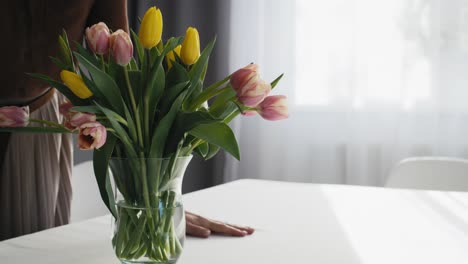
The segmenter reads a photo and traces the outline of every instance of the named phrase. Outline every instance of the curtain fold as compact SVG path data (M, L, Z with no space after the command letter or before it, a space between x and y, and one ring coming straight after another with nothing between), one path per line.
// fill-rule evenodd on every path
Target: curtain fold
M285 77L272 93L289 95L290 118L284 121L269 122L257 117L244 117L234 122L233 126L239 138L242 162L237 162L228 156L224 176L226 181L242 178L255 178L305 182L383 185L392 166L404 158L412 156L446 156L468 158L468 80L466 73L468 66L467 2L460 0L449 1L435 0L332 0L328 1L308 0L285 1L271 0L237 0L231 2L231 28L230 72L252 61L259 63L264 79L271 80L284 71Z

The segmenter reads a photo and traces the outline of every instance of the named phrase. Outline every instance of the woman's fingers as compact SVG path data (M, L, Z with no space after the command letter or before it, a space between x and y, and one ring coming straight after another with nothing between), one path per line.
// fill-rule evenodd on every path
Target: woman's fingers
M254 233L255 230L253 228L245 226L234 225L232 224L226 224L232 227L236 228L240 230L245 231L250 235L250 234Z
M236 236L240 236L240 237L244 236L248 234L247 231L243 230L237 228L221 222L209 220L208 227L208 228L214 232L226 235Z
M201 237L205 237L209 236L211 232L214 232L226 235L237 236L241 237L247 235L251 234L255 231L253 228L224 223L222 222L209 219L192 213L186 212L187 230L187 234ZM198 233L192 233L196 231ZM209 233L206 231L210 231Z
M207 238L211 233L212 232L208 229L201 226L199 226L187 221L186 226L186 233L189 235L196 236L194 237Z

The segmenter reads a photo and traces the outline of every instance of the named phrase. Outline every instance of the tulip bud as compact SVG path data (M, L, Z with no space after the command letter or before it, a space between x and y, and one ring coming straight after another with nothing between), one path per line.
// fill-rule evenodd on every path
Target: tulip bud
M189 27L186 31L186 32L183 43L181 48L180 55L182 62L187 65L191 65L195 63L198 59L200 56L200 46L199 35L197 29L192 27Z
M129 63L133 56L133 45L131 41L130 36L123 30L119 29L110 36L110 47L112 56L115 62L121 66L125 66Z
M93 94L85 84L81 76L73 72L65 70L61 70L60 76L62 80L69 89L78 97L82 99L86 99L92 96Z
M172 61L176 61L175 53L176 54L180 57L181 45L179 45L175 47L174 50L170 51L166 56L166 60L168 65L168 69L171 69L172 67Z
M95 115L91 113L75 112L76 113L72 113L71 118L70 116L69 122L71 126L76 128L79 127L84 124L87 123L96 121L96 115Z
M28 125L29 121L29 107L5 106L7 107L0 107L0 127L24 127Z
M109 49L109 41L110 33L108 28L106 24L102 22L99 22L99 23L87 28L85 32L87 42L88 46L91 50L93 52L96 54L101 55L107 54L107 53Z
M73 105L70 101L66 101L65 103L60 104L59 108L59 112L64 116L67 116L71 111L71 107L72 109Z
M98 122L87 122L89 123L82 124L79 128L78 144L80 149L84 150L93 149L98 149L104 145L106 141L107 133L106 129L103 125Z
M146 12L142 20L141 25L139 31L139 38L141 43L143 47L149 49L157 45L161 40L162 33L163 29L163 20L162 15L160 10L155 7L150 7Z
M246 106L251 107L256 107L259 103L263 101L266 96L268 95L271 90L271 85L260 78L258 74L256 74L242 87L236 91L237 97L240 102Z
M289 114L288 113L287 100L286 96L282 95L277 95L275 96L270 96L266 97L264 101L258 106L258 111L261 116L265 119L267 120L274 121L283 119L287 118Z
M73 113L76 113L70 109L74 106L73 105L71 102L67 101L68 102L62 103L59 107L59 112L63 115L64 119L64 125L67 129L72 130L76 129L76 127L73 127L70 123L70 121L69 121Z
M91 113L80 112L71 110L73 106L70 102L62 103L59 107L59 111L64 117L64 126L68 129L73 131L74 130L78 128L83 124L96 121L96 115Z
M252 63L238 70L231 75L230 82L234 90L239 91L250 79L256 75L258 75L258 65Z

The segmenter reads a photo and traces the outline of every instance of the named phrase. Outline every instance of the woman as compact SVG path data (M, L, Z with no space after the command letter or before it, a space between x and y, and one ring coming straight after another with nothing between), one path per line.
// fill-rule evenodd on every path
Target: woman
M64 100L64 96L44 84L28 77L25 72L37 72L58 78L59 69L51 63L49 56L55 56L58 50L57 38L63 28L67 31L70 42L81 40L86 27L103 20L111 29L125 29L128 33L127 0L72 0L68 1L52 0L7 0L0 12L0 28L5 40L0 43L3 59L0 68L0 79L2 83L0 90L0 105L29 105L31 118L44 119L61 122L62 118L59 114L58 107ZM59 134L0 133L0 240L34 232L68 223L70 216L70 203L72 198L71 181L71 171L73 164L71 135ZM235 236L242 236L253 233L253 229L231 225L212 220L187 212L186 217L188 234L201 237L208 237L212 231Z

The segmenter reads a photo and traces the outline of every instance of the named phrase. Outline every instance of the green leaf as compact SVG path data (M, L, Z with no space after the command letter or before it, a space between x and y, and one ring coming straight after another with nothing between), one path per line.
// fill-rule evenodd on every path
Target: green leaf
M216 36L205 48L197 61L193 66L189 73L192 82L199 80L202 75L206 69L208 63L209 57L213 49L214 45L216 41Z
M208 66L208 61L213 48L216 41L216 36L204 49L196 63L194 64L189 73L190 79L190 83L189 92L187 96L188 98L192 98L192 93L196 91L200 84L200 81L203 86L204 73L205 75L206 71L206 70Z
M146 90L146 94L144 98L145 98L149 111L148 116L149 120L153 120L155 113L157 109L157 106L164 92L165 82L165 75L164 68L160 65L154 75L150 76Z
M67 51L68 57L69 55L70 62L69 66L71 71L75 71L75 67L73 59L73 56L70 44L68 38L68 36L65 29L63 29L62 32L62 37L65 43L65 44Z
M108 102L112 106L114 111L120 114L123 114L123 103L121 94L119 89L115 81L106 73L101 70L90 62L84 57L78 53L75 52L75 55L79 62L84 65L89 72L93 79L93 80L100 92L105 98L100 98L100 99Z
M138 66L135 59L133 57L130 61L129 66L129 70L134 71L138 70Z
M203 89L203 82L199 79L196 84L194 86L192 82L190 93L190 97L186 99L186 100L184 103L184 110L194 111L193 110L195 109L190 109L191 105L194 104L195 99L202 93Z
M110 175L107 174L105 183L105 187L106 191L109 201L109 205L108 210L109 208L111 212L115 219L117 219L118 215L117 214L117 207L115 199L115 197L111 182Z
M216 145L210 144L208 144L209 148L209 150L205 157L205 160L208 160L215 156L219 151L220 149L220 147Z
M81 76L85 84L93 94L93 98L94 100L98 100L101 103L105 104L105 106L110 106L110 104L105 100L101 99L105 97L100 90L96 85L90 78L90 77L85 74L81 74ZM80 65L80 69L81 73L87 72L84 66L82 65Z
M61 69L63 69L70 70L68 66L63 62L60 59L50 56L49 57L54 64Z
M99 107L90 105L88 106L75 106L71 108L71 110L79 112L94 113L102 113L101 109Z
M152 78L156 73L161 65L163 60L168 52L172 51L175 47L181 43L182 39L182 37L175 38L173 37L169 39L161 52L162 53L157 55L154 61L154 63L151 59L151 64L150 71L148 79L152 79Z
M101 110L107 117L111 125L111 126L115 131L116 135L122 142L128 154L128 157L137 157L134 147L126 131L116 119L115 117L119 115L111 110L101 106L98 103L97 105Z
M186 82L180 83L168 88L166 88L165 93L161 101L161 105L160 109L162 113L166 113L167 112L174 101L185 89L187 89L189 83L187 80Z
M87 50L79 43L75 41L74 43L76 48L76 52L78 53L85 58L90 62L97 67L101 67L101 63L98 58Z
M71 70L71 66L73 63L70 49L69 48L66 41L65 42L64 35L66 38L66 34L64 31L64 34L59 36L59 48L60 52L59 53L62 60L67 65L67 69Z
M199 157L205 158L209 151L209 144L206 142L205 142L201 144L196 148L194 150L195 152L201 156Z
M234 98L236 94L234 90L233 89L229 89L218 95L211 105L210 104L209 110L212 115L219 118L223 118L223 114L228 106L228 103Z
M122 69L123 71L123 67L119 65L112 60L110 60L108 64L107 70L107 74L113 79L115 80L117 84L119 84L116 79L123 76ZM95 66L97 67L102 70L102 66L100 64L99 66Z
M241 113L239 112L241 112L235 102L229 101L231 102L228 102L224 110L224 111L217 117L226 121L224 122L228 124L232 119L228 121L227 122L227 118L233 114L235 112Z
M182 43L183 39L183 37L179 36L181 37L172 37L169 39L167 41L165 45L163 50L161 51L161 55L165 56L167 53L173 50L179 45Z
M13 128L1 127L0 132L6 132L25 133L71 133L73 132L64 128L54 127L17 127Z
M223 121L213 117L212 115L207 112L199 111L194 112L184 112L178 113L171 131L171 133L168 138L166 145L166 153L172 153L188 131L201 124L206 124Z
M240 160L240 153L238 145L234 134L229 126L223 123L213 123L209 124L200 124L188 132L195 137L203 140L207 142L215 145L221 147L237 159Z
M28 73L28 75L36 79L42 80L43 81L49 84L50 86L55 88L66 97L69 99L72 104L77 106L81 105L85 105L89 104L87 100L80 99L80 98L73 94L73 92L65 85L61 83L54 80L48 76L36 73Z
M211 123L223 121L221 120L216 118L211 115L210 113L202 111L197 111L195 112L183 112L178 114L175 123L175 128L182 131L184 133L201 124L206 124Z
M282 78L284 74L281 74L281 75L277 77L274 81L271 82L271 86L273 90L277 84Z
M139 71L128 71L130 81L134 95L136 102L141 96L142 90L141 88L142 86L141 81L142 83L141 76L141 72ZM127 91L129 90L125 89L126 91L124 92L128 93ZM126 83L125 86L122 87L126 87Z
M180 64L176 62L173 62L173 67L168 71L166 81L166 85L167 87L171 87L179 83L185 82L189 82L189 77L188 73L184 67Z
M154 158L160 158L163 156L165 143L171 128L179 110L185 97L186 92L182 92L179 96L175 101L168 113L164 116L156 129L154 134L152 138L149 157Z
M106 206L116 219L117 215L114 197L112 193L108 192L107 183L109 177L108 172L108 168L109 160L112 154L117 138L111 134L109 134L106 139L106 143L99 149L94 150L93 157L93 164L95 177L98 185L101 197Z
M132 138L134 142L136 142L138 138L137 137L136 127L135 123L127 106L124 103L124 106L125 116L128 123L128 128L130 133L130 137Z
M153 64L158 56L160 55L160 52L156 46L150 49L149 50L148 55L149 53L149 57L150 65L154 65Z
M133 42L136 49L138 58L139 58L140 68L142 68L142 64L144 55L144 50L143 46L142 46L138 36L132 29L131 32L133 38Z
M162 61L165 57L167 53L171 51L181 42L182 38L182 37L175 38L173 37L169 39L166 44L160 55L158 56L157 57L155 61L151 66L151 70L148 79L150 79L155 75L162 63Z

